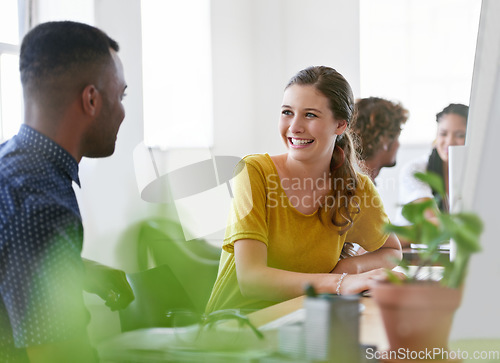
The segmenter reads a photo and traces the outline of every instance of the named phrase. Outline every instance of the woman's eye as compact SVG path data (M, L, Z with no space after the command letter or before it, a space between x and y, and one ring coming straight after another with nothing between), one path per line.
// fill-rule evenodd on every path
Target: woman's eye
M306 117L310 118L314 118L317 117L315 114L311 113L306 113Z
M292 115L292 112L289 110L282 110L282 114L285 115L290 116L288 115Z

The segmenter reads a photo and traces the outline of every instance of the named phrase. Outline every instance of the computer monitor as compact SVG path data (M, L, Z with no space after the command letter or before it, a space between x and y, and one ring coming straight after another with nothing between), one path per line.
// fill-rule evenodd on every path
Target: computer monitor
M479 338L500 339L500 312L498 308L500 300L500 220L499 216L500 200L500 192L498 185L500 178L500 161L498 156L500 147L500 25L498 19L500 12L500 0L483 0L482 5L474 67L466 141L466 150L464 161L461 190L461 210L466 211L474 211L480 215L485 225L485 229L481 238L482 252L472 256L465 284L462 304L455 316L451 339L464 339Z

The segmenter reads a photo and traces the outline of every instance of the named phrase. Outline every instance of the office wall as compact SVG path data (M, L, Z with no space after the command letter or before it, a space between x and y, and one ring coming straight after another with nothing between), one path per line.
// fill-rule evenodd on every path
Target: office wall
M284 85L293 74L304 67L321 64L333 66L349 80L356 95L359 94L359 7L358 1L332 0L213 0L211 6L214 85L214 153L239 156L258 152L279 153L284 151L277 127L279 112ZM121 49L119 53L123 63L128 87L125 102L126 116L119 133L115 154L105 159L83 159L80 165L81 189L76 188L85 228L84 256L100 262L130 270L134 269L133 240L136 236L135 224L142 219L166 212L164 207L146 203L140 199L136 185L132 157L133 148L143 139L141 33L140 0L73 0L70 5L66 0L38 0L36 9L40 21L69 19L86 22L100 27L120 43ZM162 40L159 33L159 47Z
M275 154L284 151L278 131L278 120L284 86L293 74L310 65L332 65L349 80L356 94L359 90L359 7L358 1L330 0L238 0L212 0L212 21L215 140L214 153L242 156L249 153L264 152Z
M152 207L140 199L135 181L132 154L134 147L143 140L142 108L141 45L140 0L121 1L117 0L95 0L95 24L119 42L120 46L119 54L124 65L125 77L128 86L126 91L127 95L124 101L126 116L119 132L114 155L104 159L92 159L84 158L80 164L80 175L82 187L78 195L85 231L83 256L114 266L130 269L134 269L133 256L133 241L136 236L134 225L139 221L152 213Z
M313 64L326 64L336 67L352 84L356 93L359 89L359 45L358 2L318 0L310 1L300 0L267 1L263 0L212 0L213 65L214 75L214 153L241 156L249 153L262 152L277 153L283 151L277 127L283 88L287 81L296 71ZM133 270L133 239L136 235L135 225L139 220L163 212L163 208L140 201L136 185L132 161L132 149L143 139L142 122L140 0L95 0L95 23L121 44L120 56L123 62L128 86L125 102L126 117L119 133L115 154L107 159L85 159L80 163L82 187L78 194L85 228L84 256L114 266Z

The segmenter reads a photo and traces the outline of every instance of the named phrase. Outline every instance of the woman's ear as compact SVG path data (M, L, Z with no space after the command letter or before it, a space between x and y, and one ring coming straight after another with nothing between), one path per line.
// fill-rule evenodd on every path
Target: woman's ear
M335 134L340 135L342 135L346 129L347 127L347 121L345 120L335 120L338 122L337 127L335 133Z
M102 98L100 93L97 88L93 85L89 85L84 88L81 94L82 100L82 104L83 112L89 116L94 117L98 115L100 111L102 103Z

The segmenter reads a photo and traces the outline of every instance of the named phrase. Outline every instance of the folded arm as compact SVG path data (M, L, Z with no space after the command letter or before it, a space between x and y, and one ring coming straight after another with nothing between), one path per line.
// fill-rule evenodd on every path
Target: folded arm
M395 234L390 234L385 243L378 249L372 252L367 252L359 255L346 258L341 260L332 271L334 273L343 273L345 272L353 274L357 274L379 268L385 268L392 269L398 265L402 258L401 244Z
M241 292L245 296L251 298L274 301L281 301L293 298L304 294L305 287L310 283L318 293L336 293L338 283L341 275L334 273L301 273L277 269L267 266L267 248L265 244L255 240L245 239L236 241L234 245L235 260L237 277ZM387 275L383 269L378 269L358 274L345 276L342 282L340 292L342 294L352 294L359 293L370 288L374 282L387 279Z

